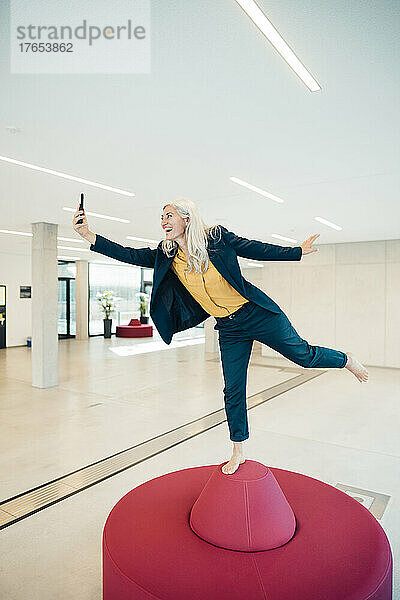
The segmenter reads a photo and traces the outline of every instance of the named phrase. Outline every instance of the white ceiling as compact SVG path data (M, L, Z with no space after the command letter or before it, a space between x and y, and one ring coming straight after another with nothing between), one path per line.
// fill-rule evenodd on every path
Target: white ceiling
M162 205L182 194L198 203L206 224L222 223L239 235L276 243L271 232L302 240L320 232L319 244L400 238L399 49L400 3L396 0L367 1L363 0L258 0L258 4L322 87L322 91L311 93L233 0L152 0L151 74L128 75L18 75L9 73L9 7L6 1L1 2L0 61L0 154L137 193L132 199L0 161L0 228L31 232L31 222L45 221L58 224L59 236L78 237L72 229L72 214L62 210L63 206L77 207L80 191L86 192L86 210L131 219L130 225L89 217L89 228L124 245L147 246L125 239L129 235L162 240L159 221ZM30 255L31 238L0 234L0 251ZM286 200L281 205L230 182L232 174ZM344 227L338 232L313 220L317 214ZM5 127L16 126L22 131L12 136Z

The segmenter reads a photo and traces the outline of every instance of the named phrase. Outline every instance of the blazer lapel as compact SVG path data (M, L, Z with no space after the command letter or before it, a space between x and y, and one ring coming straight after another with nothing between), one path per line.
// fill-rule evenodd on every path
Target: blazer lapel
M229 252L235 253L223 244L211 238L209 240L208 249L209 259L218 271L230 284L237 291L243 295L247 292L244 290L243 279L238 268L238 279L234 279L228 266ZM161 249L160 247L156 260L157 264L155 264L152 297L155 298L156 292L172 263L178 248L176 248L172 256L167 257Z
M229 269L229 268L223 258L227 258L224 251L220 252L210 249L209 252L209 258L212 263L219 272L234 289L243 295L245 292L244 288L242 284L243 279L241 276L239 281L233 278Z
M155 265L154 272L154 279L153 284L152 297L154 298L158 288L162 280L165 276L172 263L176 253L177 249L176 249L172 256L169 257L164 254L160 247L158 254L156 258L158 264Z

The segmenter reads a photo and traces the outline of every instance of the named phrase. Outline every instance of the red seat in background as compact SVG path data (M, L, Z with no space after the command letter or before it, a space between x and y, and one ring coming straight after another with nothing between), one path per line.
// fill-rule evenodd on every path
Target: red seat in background
M143 324L137 319L134 318L130 320L129 325L116 325L116 337L132 338L147 337L153 337L153 329L152 325Z

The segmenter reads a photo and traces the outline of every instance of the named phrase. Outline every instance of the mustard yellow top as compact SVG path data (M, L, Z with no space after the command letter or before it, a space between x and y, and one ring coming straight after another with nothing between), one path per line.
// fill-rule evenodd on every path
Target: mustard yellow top
M206 312L215 317L222 317L230 314L234 312L244 304L249 301L244 297L231 286L210 261L207 269L204 273L184 272L188 267L185 254L179 246L171 266L173 271L190 293Z

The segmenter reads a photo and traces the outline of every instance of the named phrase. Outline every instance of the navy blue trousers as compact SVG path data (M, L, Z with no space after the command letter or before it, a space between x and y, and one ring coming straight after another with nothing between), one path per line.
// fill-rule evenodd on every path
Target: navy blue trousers
M230 440L235 441L243 441L249 437L246 398L247 372L254 339L272 348L293 362L307 368L344 368L348 357L344 352L320 346L312 346L298 334L283 311L277 314L249 301L234 313L225 317L216 317L216 323L214 327L219 333L219 343L224 381L224 401L230 434Z

